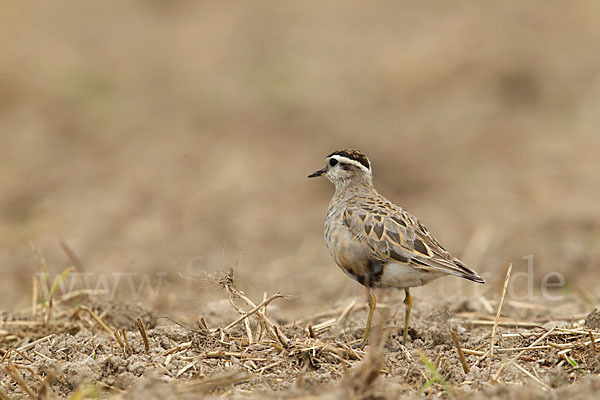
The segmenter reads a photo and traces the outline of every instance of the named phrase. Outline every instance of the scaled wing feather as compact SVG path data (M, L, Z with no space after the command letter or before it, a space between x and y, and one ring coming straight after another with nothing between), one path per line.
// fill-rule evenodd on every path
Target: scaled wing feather
M354 198L349 200L344 215L344 223L351 232L355 239L367 246L375 258L386 261L409 264L414 268L426 272L440 272L459 276L476 281L482 280L476 273L446 251L421 223L407 212L379 195L377 198Z

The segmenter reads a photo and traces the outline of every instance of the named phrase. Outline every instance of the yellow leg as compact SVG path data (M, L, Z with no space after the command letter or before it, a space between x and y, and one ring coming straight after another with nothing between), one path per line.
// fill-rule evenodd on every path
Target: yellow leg
M405 345L407 341L410 316L411 311L412 307L412 298L411 296L408 288L405 288L405 297L404 301L405 307L405 323L403 337L403 345Z
M352 347L357 348L363 348L367 344L371 326L373 314L376 307L376 297L372 291L372 290L368 289L368 301L369 311L364 336L362 342Z

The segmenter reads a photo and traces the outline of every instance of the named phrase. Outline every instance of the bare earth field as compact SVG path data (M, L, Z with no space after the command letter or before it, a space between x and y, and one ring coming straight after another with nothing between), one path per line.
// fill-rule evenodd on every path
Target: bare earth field
M414 2L196 2L188 1L84 2L59 0L48 3L3 1L0 16L0 232L0 398L281 398L593 399L600 388L600 276L600 54L600 8L594 1L462 2L449 4ZM364 289L337 269L323 244L323 222L333 187L324 180L307 180L307 174L322 167L325 155L343 148L359 148L371 158L377 190L419 217L445 246L487 279L484 286L449 277L412 291L414 300L408 343L401 345L404 311L402 292L380 291L371 342L364 350L351 348L363 335L367 312Z

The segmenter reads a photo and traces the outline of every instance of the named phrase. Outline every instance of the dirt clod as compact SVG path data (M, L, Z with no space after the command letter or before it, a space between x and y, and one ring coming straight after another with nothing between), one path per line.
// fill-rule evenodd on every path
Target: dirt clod
M600 312L596 309L595 309L587 315L585 319L585 327L589 329L593 329L596 330L600 329Z

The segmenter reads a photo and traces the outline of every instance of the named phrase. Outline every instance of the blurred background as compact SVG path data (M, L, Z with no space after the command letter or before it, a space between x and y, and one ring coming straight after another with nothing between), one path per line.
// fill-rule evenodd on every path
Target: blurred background
M278 304L291 316L311 313L339 300L364 293L334 265L323 242L323 222L333 188L327 180L307 180L306 175L323 166L325 155L342 148L359 148L371 158L377 190L419 217L448 249L483 274L490 283L484 288L495 296L503 282L507 264L514 263L514 272L528 272L525 256L534 256L533 283L538 290L545 274L556 270L566 278L560 293L579 293L591 303L597 302L600 254L600 131L600 6L596 1L364 2L233 2L166 0L89 2L58 0L51 2L3 1L0 16L0 271L0 309L23 308L31 303L32 277L40 269L29 240L42 250L52 278L73 263L58 244L63 240L72 249L95 285L101 274L133 273L157 283L157 274L166 273L158 294L138 299L153 308L190 316L225 294L203 273L234 267L238 286L256 299L280 289L295 298ZM447 296L435 284L415 291L417 300L426 296ZM459 295L469 295L474 285L467 283ZM118 294L133 301L127 285Z

